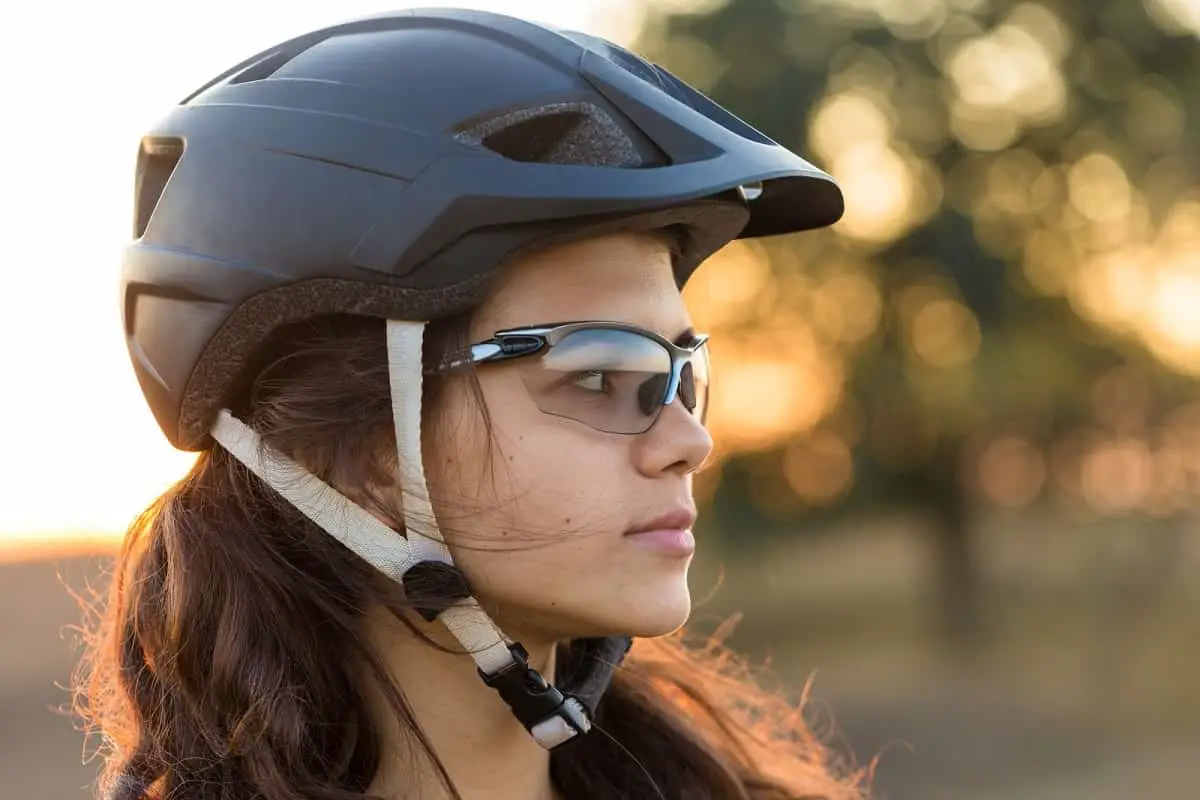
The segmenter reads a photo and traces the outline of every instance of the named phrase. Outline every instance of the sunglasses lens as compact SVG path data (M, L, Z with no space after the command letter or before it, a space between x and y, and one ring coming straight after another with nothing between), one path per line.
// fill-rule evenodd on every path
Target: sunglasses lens
M638 388L637 395L637 403L640 413L644 416L653 418L658 412L662 405L662 400L665 396L669 380L669 375L655 375L641 384Z
M538 358L525 360L521 365L522 374L527 388L536 405L543 412L575 420L601 431L634 435L649 429L662 409L671 377L671 354L659 342L635 332L617 329L588 328L570 332ZM698 385L694 377L695 371L689 363L684 369L679 393L686 407L695 412Z

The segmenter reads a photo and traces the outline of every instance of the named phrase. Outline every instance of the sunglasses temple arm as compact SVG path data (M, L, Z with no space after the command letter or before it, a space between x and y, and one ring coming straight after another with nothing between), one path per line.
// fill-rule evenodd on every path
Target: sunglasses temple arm
M546 346L544 340L523 339L510 342L500 338L494 338L472 345L464 351L460 351L457 356L443 362L440 367L431 372L449 371L472 365L477 365L527 356L540 351Z

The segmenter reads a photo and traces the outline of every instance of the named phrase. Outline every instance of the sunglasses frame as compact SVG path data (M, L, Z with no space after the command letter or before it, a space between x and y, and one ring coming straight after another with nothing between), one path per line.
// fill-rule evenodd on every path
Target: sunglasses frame
M554 346L570 334L586 330L613 330L622 331L647 338L664 348L670 359L670 375L660 403L662 407L669 406L677 397L684 367L694 359L710 338L708 334L694 334L688 345L678 345L653 331L632 324L612 321L574 321L513 328L496 331L491 338L471 345L457 357L444 362L438 372L457 369L471 365L492 364L537 355Z

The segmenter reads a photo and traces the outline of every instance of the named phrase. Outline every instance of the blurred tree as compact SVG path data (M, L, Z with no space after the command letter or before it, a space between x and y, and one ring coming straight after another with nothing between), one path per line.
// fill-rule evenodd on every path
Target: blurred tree
M719 334L713 344L721 375L710 412L724 449L708 481L720 527L744 531L792 529L802 514L897 502L916 507L935 521L941 607L951 641L967 642L980 625L970 517L979 500L1010 509L1044 501L1092 513L1175 514L1198 485L1197 415L1185 405L1200 361L1200 140L1194 121L1200 111L1200 13L1187 0L1083 0L1049 3L1002 0L708 0L690 4L658 0L637 43L639 50L837 176L847 194L846 218L831 230L726 248L688 289L699 322Z

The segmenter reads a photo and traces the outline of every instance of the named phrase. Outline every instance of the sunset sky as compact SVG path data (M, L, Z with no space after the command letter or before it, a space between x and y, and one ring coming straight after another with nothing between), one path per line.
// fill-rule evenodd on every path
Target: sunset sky
M124 529L132 516L187 468L193 456L175 451L163 439L142 399L125 352L118 311L118 256L130 229L134 157L140 134L185 94L234 63L289 36L355 17L401 7L435 5L401 0L347 0L335 3L214 0L189 4L132 0L98 3L71 0L66 3L9 3L0 13L6 43L0 49L5 123L0 136L0 166L5 250L0 305L0 402L5 418L0 433L0 552L65 536L108 536ZM483 8L587 30L621 40L637 29L636 11L620 0L478 0L444 4Z

